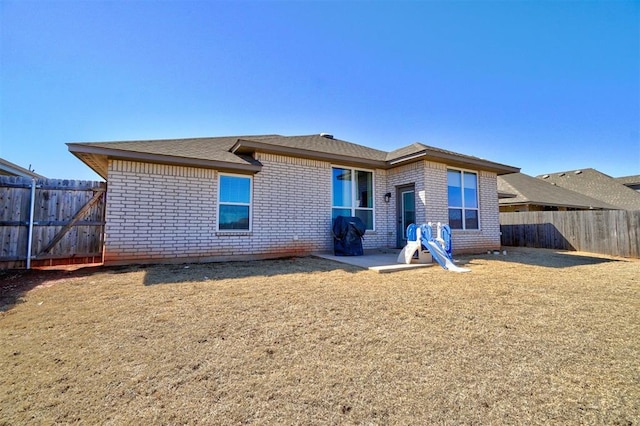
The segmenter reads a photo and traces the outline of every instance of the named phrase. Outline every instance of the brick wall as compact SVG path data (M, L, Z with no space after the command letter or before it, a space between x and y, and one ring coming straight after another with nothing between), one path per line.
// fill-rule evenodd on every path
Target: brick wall
M331 208L332 203L331 186L331 163L263 153L258 153L255 158L264 165L261 172L257 174L254 180L254 233L264 239L263 245L273 251L281 250L282 246L296 247L302 252L333 251ZM374 170L374 182L375 230L367 232L362 242L365 249L387 247L387 233L389 228L388 213L388 205L383 201L386 185L386 170ZM260 226L269 231L261 234L255 226ZM283 200L291 201L287 207L282 205Z
M447 168L445 164L426 161L424 163L426 186L426 222L435 222L448 223L448 201L447 178Z
M499 215L497 188L497 175L493 173L481 171L478 174L478 186L480 209L480 230L453 230L452 233L453 248L454 252L463 253L476 253L491 250L495 250L500 249L501 243L500 238Z
M367 231L363 240L363 248L369 249L385 247L389 247L388 240L388 235L394 224L388 220L391 209L391 203L384 203L384 195L387 191L387 173L385 170L377 169L374 172L374 191L375 223L373 231Z
M216 220L215 198L216 190L215 171L206 169L162 165L125 161L110 161L109 166L105 235L105 263L136 261L149 261L193 256L214 255L211 251L215 236Z
M387 170L387 190L384 192L390 192L392 197L386 220L390 234L388 236L386 243L387 247L395 247L397 236L397 217L400 200L398 199L396 191L397 187L411 184L415 185L416 205L416 221L422 224L426 219L426 207L419 194L426 194L425 185L425 172L421 162L417 162Z
M253 177L253 220L251 232L216 232L217 172L207 169L159 165L126 161L110 161L108 189L105 259L106 264L149 261L194 260L208 261L295 255L332 249L330 206L331 171L328 163L258 153L257 158L264 164L263 170Z
M253 244L263 252L289 250L293 248L296 252L331 251L334 243L331 234L331 165L326 162L302 159L262 153L257 153L255 158L263 164L262 171L254 176L254 185Z
M109 163L108 190L106 216L105 263L120 263L166 261L207 261L274 257L332 250L331 223L331 163L301 159L257 152L256 157L263 165L262 171L253 176L253 220L251 232L216 232L218 174L215 170L114 160ZM396 186L414 183L416 191L416 216L419 223L431 221L446 223L448 219L446 165L438 163L418 162L389 170L375 170L375 232L368 231L364 240L365 248L395 247L396 241ZM479 172L479 184L481 231L453 231L454 248L457 252L489 250L500 247L496 178L496 174ZM384 203L385 192L392 192L391 203Z
M387 240L387 247L395 246L396 238L395 219L396 203L400 201L395 198L395 188L407 184L415 184L416 198L416 220L419 224L430 222L448 223L447 164L423 161L399 167L387 171L387 192L394 194L393 204L388 214L388 223L393 226L392 233ZM478 176L478 189L480 201L480 230L453 230L452 235L454 252L460 253L471 252L480 252L500 248L500 237L497 198L497 174L477 170Z

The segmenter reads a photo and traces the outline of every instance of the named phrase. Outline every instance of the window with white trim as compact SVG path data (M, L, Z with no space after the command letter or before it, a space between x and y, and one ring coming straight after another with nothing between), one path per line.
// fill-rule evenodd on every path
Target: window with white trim
M373 172L370 171L348 168L332 167L332 218L334 219L338 216L355 216L360 218L366 226L366 230L374 230L374 191Z
M477 173L459 170L448 169L447 173L448 187L448 200L449 226L453 229L479 229L478 181L478 177Z
M243 175L219 174L218 209L218 231L247 231L251 230L252 190L252 177Z

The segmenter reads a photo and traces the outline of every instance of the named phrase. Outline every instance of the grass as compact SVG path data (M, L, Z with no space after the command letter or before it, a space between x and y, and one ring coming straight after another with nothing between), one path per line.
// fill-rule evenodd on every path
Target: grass
M525 249L511 250L508 256L481 255L461 258L473 272L466 274L449 273L436 267L383 275L312 257L242 263L138 266L74 271L7 271L0 273L0 424L50 423L113 424L413 424L637 424L640 414L640 261Z

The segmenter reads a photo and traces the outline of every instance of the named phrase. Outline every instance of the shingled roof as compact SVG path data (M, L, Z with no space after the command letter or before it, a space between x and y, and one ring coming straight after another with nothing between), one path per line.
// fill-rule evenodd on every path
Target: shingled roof
M38 174L30 170L26 169L4 159L0 158L0 175L9 176L18 176L32 178L44 178L44 176Z
M544 181L522 173L514 173L499 176L497 181L499 193L511 194L511 197L499 199L499 205L532 205L556 207L562 207L578 209L617 209L616 207L602 201L549 183Z
M67 143L69 150L101 176L107 179L108 159L117 159L211 168L221 170L240 171L248 173L257 172L261 169L261 164L252 158L252 154L256 152L272 153L304 158L316 159L341 164L385 169L422 159L444 162L450 165L490 171L500 174L518 172L518 168L417 143L392 152L383 151L341 140L326 134L299 136L263 135L133 141Z
M615 178L616 181L624 185L637 191L639 191L640 189L640 175L633 175L629 176L619 177Z
M627 187L610 176L591 168L586 169L557 172L538 176L541 180L602 201L623 210L640 210L640 194L632 189Z

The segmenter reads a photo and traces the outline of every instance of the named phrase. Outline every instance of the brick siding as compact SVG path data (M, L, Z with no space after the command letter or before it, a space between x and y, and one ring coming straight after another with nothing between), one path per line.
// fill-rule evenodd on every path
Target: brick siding
M389 207L386 221L389 227L390 234L386 241L389 248L396 245L396 211L399 200L395 199L395 189L399 186L410 184L415 184L416 204L416 223L448 223L448 207L447 168L446 164L427 161L421 161L393 169L387 170L387 188L385 192L391 192L394 196L393 205ZM478 176L478 187L480 207L480 230L452 230L453 250L457 253L475 253L500 248L500 237L497 195L497 174L477 170Z
M491 250L495 250L500 249L501 244L500 235L498 198L497 191L497 175L493 173L482 171L478 173L478 186L480 209L480 230L452 230L453 251L459 253L476 253Z
M305 254L332 250L331 223L331 163L256 152L255 158L263 164L263 170L253 176L252 232L220 232L216 231L218 172L208 169L143 163L131 161L110 160L109 165L105 247L105 263L205 261L263 258ZM416 222L448 222L446 164L422 161L388 170L374 170L375 194L375 231L367 231L364 240L364 248L396 247L396 187L408 184L416 185ZM454 251L483 251L500 247L496 174L479 172L479 186L481 231L453 231ZM384 195L391 191L392 197L389 203L384 203Z

